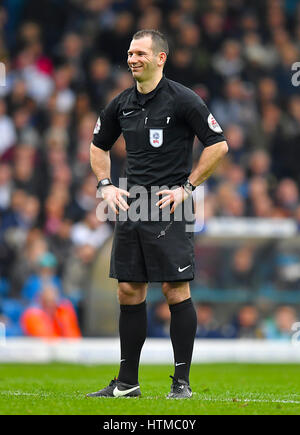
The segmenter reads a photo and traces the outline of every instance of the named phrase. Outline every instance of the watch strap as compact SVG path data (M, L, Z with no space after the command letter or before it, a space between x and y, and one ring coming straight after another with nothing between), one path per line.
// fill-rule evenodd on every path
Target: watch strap
M196 186L192 185L190 181L188 180L183 184L182 188L186 191L190 196L192 193L196 188Z
M103 187L110 185L112 185L112 183L110 179L109 178L105 178L101 180L100 180L97 185L97 190L102 188Z

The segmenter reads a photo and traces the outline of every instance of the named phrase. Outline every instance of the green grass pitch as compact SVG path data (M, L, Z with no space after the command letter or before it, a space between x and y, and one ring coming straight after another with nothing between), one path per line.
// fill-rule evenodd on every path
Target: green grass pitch
M54 364L0 364L0 414L51 414L130 415L160 415L251 414L300 414L300 388L299 365L235 364L201 364L192 366L190 381L194 393L192 399L182 400L168 400L164 397L169 392L171 380L168 376L173 373L171 366L141 365L140 372L141 398L93 399L85 399L85 393L95 391L107 385L114 375L118 374L117 366L90 366L52 363Z

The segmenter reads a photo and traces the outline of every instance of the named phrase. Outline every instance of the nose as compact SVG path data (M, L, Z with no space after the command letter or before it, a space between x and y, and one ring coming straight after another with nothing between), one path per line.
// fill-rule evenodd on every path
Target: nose
M132 54L132 55L128 57L128 63L133 64L137 62L137 59L135 54Z

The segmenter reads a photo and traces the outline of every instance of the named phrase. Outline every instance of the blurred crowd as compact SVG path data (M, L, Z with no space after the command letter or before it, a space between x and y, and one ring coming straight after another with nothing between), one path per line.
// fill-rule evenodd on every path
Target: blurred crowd
M235 310L236 314L231 315L227 313L227 316L221 320L222 315L216 315L216 308L213 304L203 303L198 303L196 306L197 317L198 323L197 327L196 338L207 339L261 339L290 341L296 329L293 329L293 325L297 324L298 313L295 307L286 305L277 307L275 311L268 312L264 310L260 310L256 305L250 304L246 304ZM152 305L149 315L148 337L165 338L170 337L170 312L167 302L161 301Z
M10 326L13 334L30 333L30 315L24 316L24 307L33 316L44 314L45 329L50 321L53 334L67 334L57 330L56 309L64 312L68 327L75 336L79 334L82 321L82 302L91 267L98 251L112 234L112 226L94 215L99 200L95 196L96 180L89 165L89 148L98 113L115 95L133 84L131 75L126 67L127 50L134 32L142 28L157 28L169 37L170 54L165 71L166 76L191 88L203 98L224 130L230 150L224 162L205 185L205 219L215 216L290 217L300 222L300 173L298 169L300 130L300 88L292 84L292 65L300 59L300 6L297 0L125 0L4 0L0 9L0 60L6 66L6 86L0 86L0 318ZM111 151L113 183L117 183L125 164L125 148L121 136ZM254 265L248 250L233 258L233 264L244 270ZM194 160L198 159L203 146L195 139ZM237 279L249 283L247 273L236 273ZM227 286L236 276L232 273Z

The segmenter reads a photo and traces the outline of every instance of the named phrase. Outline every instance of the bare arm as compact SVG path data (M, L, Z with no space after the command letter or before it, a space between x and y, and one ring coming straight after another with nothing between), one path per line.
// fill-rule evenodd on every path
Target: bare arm
M197 186L204 182L215 170L218 165L222 159L228 151L228 147L227 142L223 141L210 146L205 148L202 153L198 163L196 167L190 175L189 179L192 185Z
M109 151L105 151L97 147L92 143L90 149L90 161L92 169L96 176L99 181L105 178L110 178L110 172L111 164L110 155ZM117 206L125 211L129 208L128 205L121 195L129 196L129 192L128 192L113 185L109 185L101 188L102 197L116 214L118 214Z
M109 151L105 151L97 147L92 143L91 142L90 153L90 159L91 167L96 176L98 181L99 181L106 178L110 178L110 170L111 166L110 153Z

